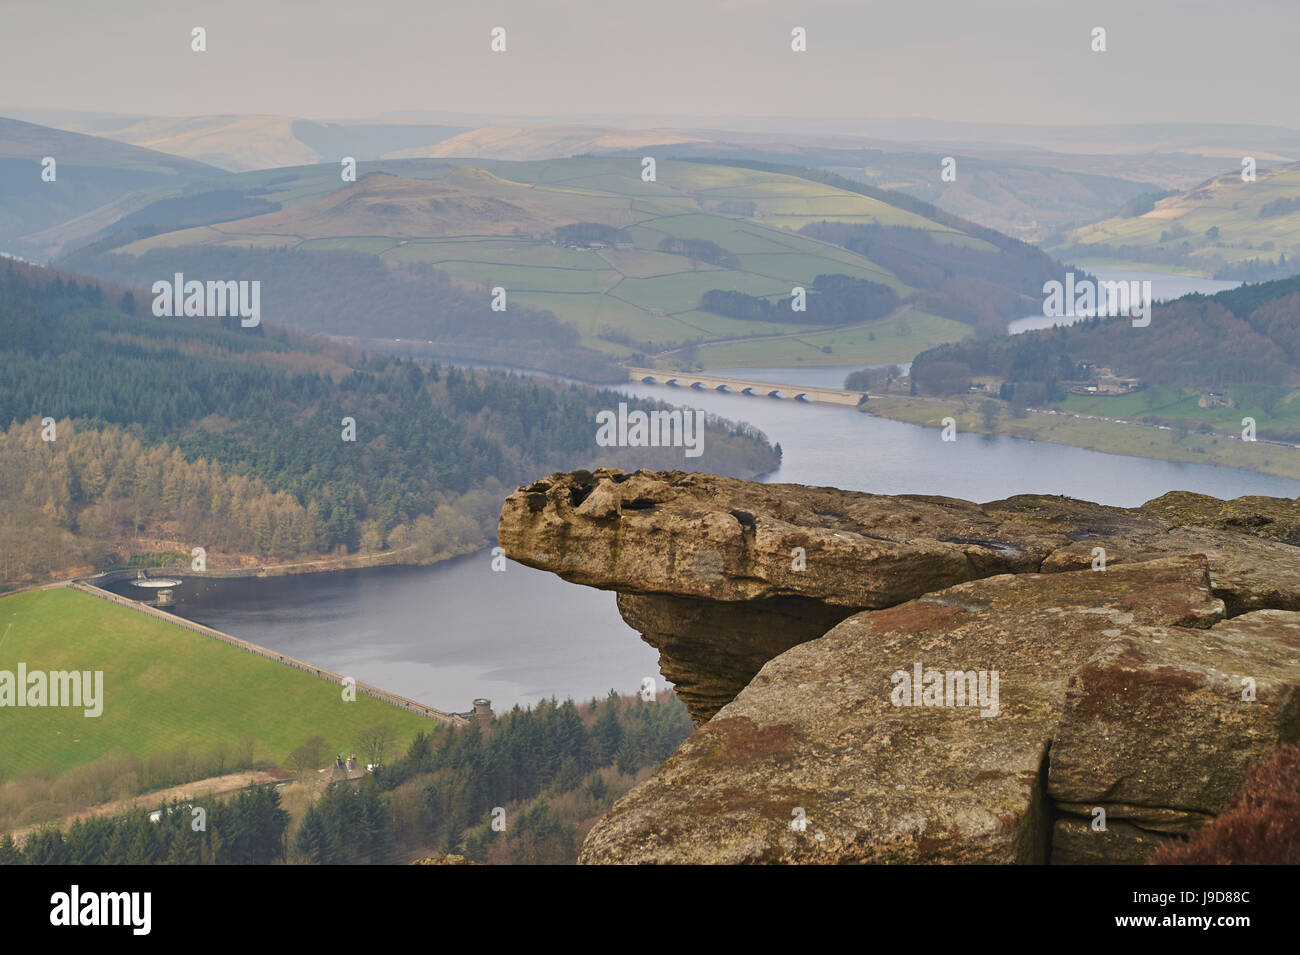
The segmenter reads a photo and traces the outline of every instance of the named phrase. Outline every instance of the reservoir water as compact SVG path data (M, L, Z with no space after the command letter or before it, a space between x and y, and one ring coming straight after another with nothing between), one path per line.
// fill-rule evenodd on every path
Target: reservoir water
M1123 281L1151 282L1151 301L1156 302L1172 300L1194 292L1209 295L1237 287L1242 282L1210 279L1195 276L1121 269L1091 269L1091 273L1100 282ZM1008 323L1008 332L1013 335L1031 330L1071 324L1077 321L1078 317L1047 317L1040 313Z
M493 571L489 550L425 567L393 567L274 578L188 579L176 591L175 613L239 637L444 710L467 712L473 698L489 698L497 711L551 697L589 699L615 689L628 695L637 691L646 675L660 681L657 654L618 616L614 594L568 584L553 575L509 561L504 572ZM130 586L117 585L113 590L131 597Z
M489 697L497 711L549 697L585 699L611 690L634 693L645 676L658 676L657 655L618 616L613 593L595 591L510 562L505 572L492 572L490 553L484 552L425 568L387 568L285 578L188 581L178 590L176 612L216 628L443 709L464 711L475 697ZM884 493L941 494L985 502L1019 493L1053 493L1130 507L1172 490L1191 490L1226 498L1249 494L1300 497L1300 482L1251 471L1112 455L1060 445L998 436L961 435L952 443L940 441L940 431L872 417L850 408L664 386L627 384L624 393L663 399L751 423L783 446L783 465L764 479ZM847 368L734 368L725 374L780 383L841 387Z

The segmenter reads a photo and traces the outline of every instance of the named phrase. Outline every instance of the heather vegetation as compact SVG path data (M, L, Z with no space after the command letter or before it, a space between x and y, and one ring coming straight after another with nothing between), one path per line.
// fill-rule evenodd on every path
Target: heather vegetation
M1209 824L1193 833L1185 843L1164 847L1151 855L1148 864L1181 865L1300 865L1300 746L1285 745L1280 747L1272 759L1256 768L1229 806Z

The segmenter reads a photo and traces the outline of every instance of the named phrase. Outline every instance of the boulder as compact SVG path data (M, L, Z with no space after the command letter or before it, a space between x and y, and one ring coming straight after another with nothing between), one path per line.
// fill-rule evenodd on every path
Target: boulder
M1065 811L1090 815L1095 807L1103 807L1109 820L1126 820L1150 830L1185 833L1223 811L1253 765L1268 760L1280 744L1300 741L1300 613L1289 611L1254 611L1203 630L1126 626L1074 671L1067 688L1065 709L1052 743L1047 793Z
M1067 706L1067 687L1078 668L1134 627L1159 639L1204 632L1224 616L1224 604L1211 593L1205 559L1194 555L1092 571L1007 575L957 585L892 608L855 614L822 637L791 648L765 664L753 681L682 746L652 778L623 797L591 831L581 852L583 862L730 863L744 862L977 863L1040 863L1049 860L1055 810L1048 789L1051 749Z
M1050 862L1054 865L1066 865L1141 864L1153 850L1178 842L1177 837L1142 829L1124 822L1108 821L1105 830L1093 830L1089 820L1063 816L1054 823Z
M1226 501L1177 491L1135 508L1116 508L1058 496L1022 495L983 504L924 495L879 495L670 472L600 470L558 474L515 491L503 507L498 539L510 557L577 583L617 591L620 612L660 653L660 666L701 728L649 779L626 794L588 833L581 862L1132 863L1214 820L1255 764L1300 736L1300 502L1256 497Z

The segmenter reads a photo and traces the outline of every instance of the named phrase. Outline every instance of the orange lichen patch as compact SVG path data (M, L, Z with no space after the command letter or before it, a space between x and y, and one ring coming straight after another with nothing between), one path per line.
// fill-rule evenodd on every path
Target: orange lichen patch
M699 816L720 816L735 812L770 820L784 827L792 819L796 808L802 809L806 817L817 818L820 814L815 800L821 797L787 786L783 786L757 792L753 789L728 787L692 803L691 812Z
M759 726L752 720L746 717L714 719L697 732L701 744L711 746L711 760L724 759L729 762L744 763L764 757L794 756L794 734L792 729L786 725Z
M870 616L871 628L877 633L895 632L912 633L935 630L943 630L954 626L965 611L961 608L921 600L913 601L894 607L872 612Z
M1206 683L1204 675L1175 667L1163 666L1152 669L1129 669L1113 666L1098 666L1089 664L1080 668L1078 678L1083 690L1076 704L1079 712L1090 717L1129 720L1133 718L1135 706L1140 705L1143 711L1156 718L1165 718L1193 691L1205 688Z
M946 832L937 837L922 835L917 841L918 850L923 857L943 858L947 852L954 852L963 845L963 839L961 831L956 825L952 825Z

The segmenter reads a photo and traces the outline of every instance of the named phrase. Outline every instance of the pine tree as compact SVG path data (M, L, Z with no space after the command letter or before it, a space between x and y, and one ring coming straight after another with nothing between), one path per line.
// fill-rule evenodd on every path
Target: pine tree
M45 827L34 832L29 836L23 850L24 861L30 865L63 865L69 862L62 834L57 828Z
M126 865L151 865L157 860L160 847L156 828L158 824L150 821L149 815L143 811L121 824L130 832L126 856Z
M592 733L600 748L601 765L607 765L612 761L623 739L623 728L619 719L616 706L611 703L604 708L594 725Z
M311 864L321 865L333 862L328 835L320 812L314 805L309 807L298 830L294 843L294 852Z
M24 863L23 856L10 834L6 833L3 837L0 837L0 865L19 865Z

